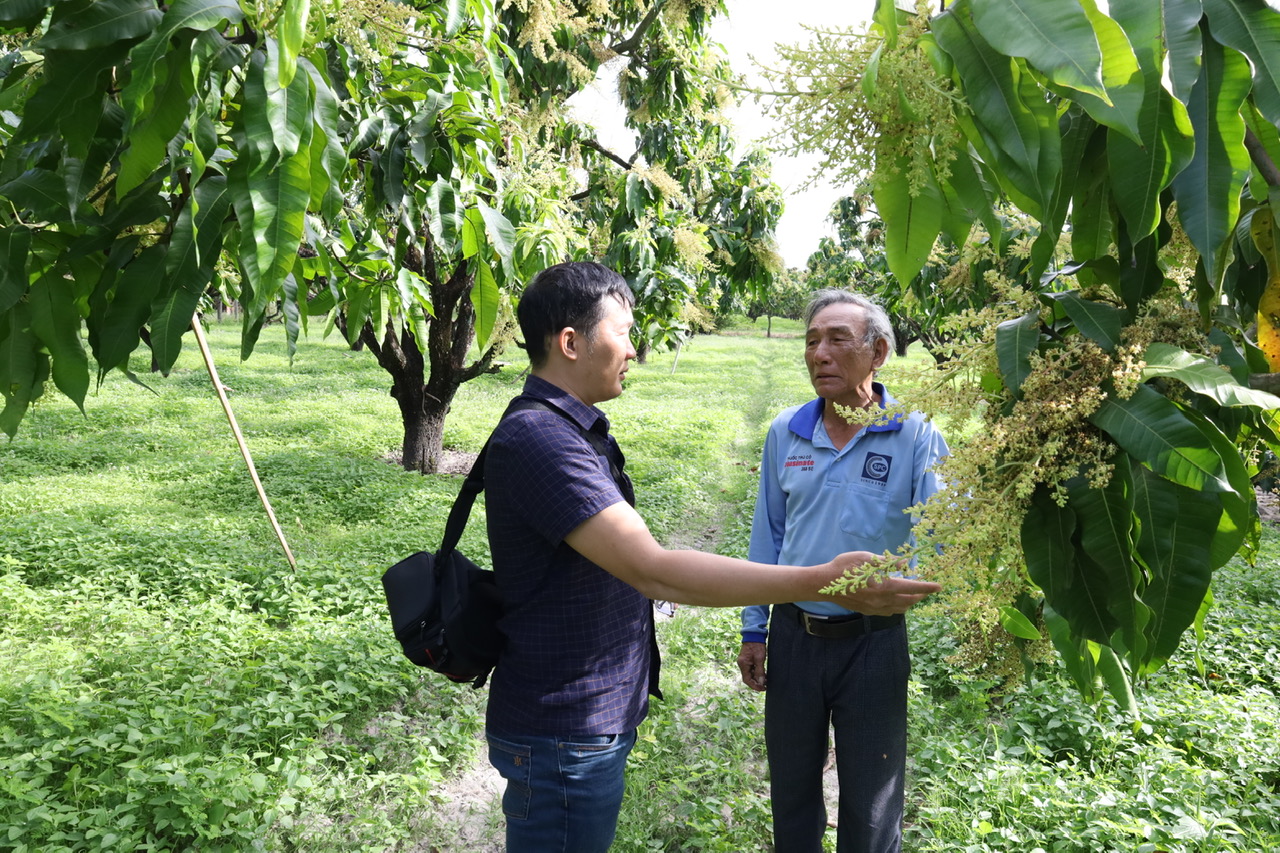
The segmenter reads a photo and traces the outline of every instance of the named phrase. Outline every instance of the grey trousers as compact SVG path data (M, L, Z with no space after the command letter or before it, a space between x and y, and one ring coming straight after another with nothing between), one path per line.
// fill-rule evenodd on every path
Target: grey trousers
M765 723L776 853L820 853L827 819L821 775L828 753L828 730L833 726L839 789L837 849L840 853L897 853L901 848L906 747L907 685L910 667L905 623L845 640L809 636L785 608L774 607L768 639Z

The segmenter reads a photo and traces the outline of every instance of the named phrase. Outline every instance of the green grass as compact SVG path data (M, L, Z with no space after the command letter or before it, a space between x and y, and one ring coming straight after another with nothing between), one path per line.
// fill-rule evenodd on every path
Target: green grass
M151 391L112 375L86 402L85 414L53 394L32 411L17 438L0 449L0 850L459 850L439 804L450 781L478 760L484 694L419 671L400 658L389 632L378 577L390 562L437 543L461 477L410 475L385 460L402 440L397 410L373 358L332 341L304 340L290 366L279 328L268 329L251 361L240 364L236 328L212 329L215 359L299 567L290 570L264 516L198 356L185 352L170 378L145 378ZM1197 649L1187 648L1141 692L1144 724L1136 733L1108 701L1086 707L1050 666L1022 689L998 695L947 659L954 642L943 615L913 616L912 730L907 849L920 851L1257 850L1280 848L1280 708L1277 704L1280 546L1270 533L1255 568L1234 561L1217 577L1209 633ZM797 324L774 320L775 338L763 338L764 320L693 342L632 369L623 397L605 404L636 482L641 512L662 541L744 554L763 432L778 410L809 397ZM736 613L686 607L661 625L666 702L655 703L632 760L616 850L765 851L770 830L759 697L736 682ZM463 387L445 428L448 447L477 451L525 372L517 352L505 370ZM461 546L481 564L487 560L481 502ZM901 365L884 371L892 390Z

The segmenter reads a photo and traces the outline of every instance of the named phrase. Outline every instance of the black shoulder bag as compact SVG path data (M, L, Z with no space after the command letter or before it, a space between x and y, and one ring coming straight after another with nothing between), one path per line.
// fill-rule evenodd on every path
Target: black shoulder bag
M456 682L470 682L475 689L483 686L497 662L504 640L496 625L504 610L493 571L481 569L456 549L476 497L484 488L484 465L488 447L487 440L467 477L448 516L441 546L434 554L419 551L390 567L381 578L396 639L409 661L441 673ZM621 483L624 477L602 435L578 427L583 436L608 460L613 478ZM562 410L534 398L516 397L502 417L517 410L539 408L556 412L578 426Z

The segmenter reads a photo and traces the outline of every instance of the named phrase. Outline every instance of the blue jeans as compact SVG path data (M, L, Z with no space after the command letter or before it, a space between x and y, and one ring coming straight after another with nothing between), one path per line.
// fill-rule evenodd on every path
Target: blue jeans
M607 851L613 840L625 786L624 773L626 761L636 739L635 730L617 735L556 737L486 733L490 762L507 782L502 801L506 822L507 853L594 853Z

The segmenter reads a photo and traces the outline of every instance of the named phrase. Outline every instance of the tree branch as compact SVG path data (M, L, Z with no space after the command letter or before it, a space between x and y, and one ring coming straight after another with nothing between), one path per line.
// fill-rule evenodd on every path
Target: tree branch
M653 5L630 37L611 46L610 50L618 54L628 55L639 46L647 32L652 27L666 0L658 0Z
M1280 373L1255 373L1250 375L1248 384L1250 388L1274 394L1280 395Z
M1253 163L1258 169L1269 187L1280 187L1280 170L1270 156L1262 142L1252 130L1246 126L1245 137L1245 146Z
M629 171L633 166L638 154L633 154L630 161L624 160L618 155L606 149L595 140L591 139L580 142L580 146L596 151L608 159L614 162L624 169Z

